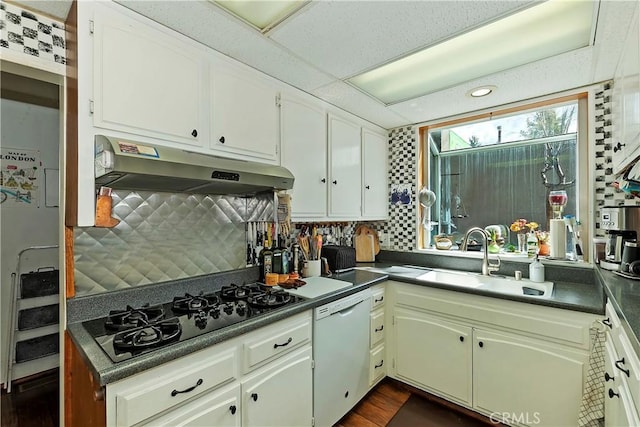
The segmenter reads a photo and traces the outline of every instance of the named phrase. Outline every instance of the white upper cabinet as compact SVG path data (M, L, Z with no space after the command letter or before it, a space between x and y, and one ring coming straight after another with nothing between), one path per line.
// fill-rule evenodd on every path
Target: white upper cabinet
M279 119L278 92L274 86L256 76L227 63L216 63L211 66L211 120L211 139L210 146L213 150L275 163L278 162L279 132Z
M162 31L144 22L104 6L96 5L94 20L94 65L93 69L94 113L94 123L96 127L111 129L201 147L207 136L206 102L204 86L206 67L204 51L166 31Z
M361 166L361 128L353 122L329 113L328 118L329 164L329 205L328 214L331 218L335 217L340 219L361 218L361 191L362 187Z
M295 99L283 98L281 110L281 141L282 147L281 164L292 172L295 178L291 201L292 217L304 219L326 218L327 194L327 144L326 115L324 111L314 106Z
M623 52L617 67L614 80L613 103L613 123L614 127L613 142L613 170L617 173L640 155L640 41L639 10L640 6L636 5L633 20L626 39Z
M385 136L367 129L363 127L362 135L362 214L365 219L386 219L388 215L389 198L388 179L388 153L387 140Z

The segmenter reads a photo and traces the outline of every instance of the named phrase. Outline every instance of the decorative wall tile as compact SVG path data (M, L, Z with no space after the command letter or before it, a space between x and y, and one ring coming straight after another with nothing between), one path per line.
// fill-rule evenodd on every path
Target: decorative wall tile
M7 49L44 60L61 64L66 64L65 28L63 23L30 11L24 10L16 5L0 2L0 49Z

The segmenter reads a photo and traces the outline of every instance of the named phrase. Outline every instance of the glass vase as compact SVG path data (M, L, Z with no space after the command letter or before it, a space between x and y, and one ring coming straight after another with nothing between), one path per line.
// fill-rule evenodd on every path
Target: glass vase
M527 235L523 233L518 233L517 236L517 240L518 244L517 248L517 252L522 253L527 253Z

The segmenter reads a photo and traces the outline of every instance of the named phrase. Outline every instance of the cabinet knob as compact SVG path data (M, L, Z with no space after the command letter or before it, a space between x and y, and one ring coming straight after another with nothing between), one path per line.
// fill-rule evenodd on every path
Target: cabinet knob
M629 369L625 369L621 366L625 364L625 359L623 356L623 358L615 362L615 367L626 374L628 378L630 375L630 371Z
M460 342L464 342L464 337L462 336L459 337Z
M605 381L607 382L611 380L614 380L614 377L610 375L606 372L605 373Z
M252 393L251 396L251 398L254 402L258 400L258 394L256 393Z
M327 179L326 181L326 178L322 178L321 181L322 183L326 183Z
M197 137L198 135L198 133L196 129L193 129L191 133L191 134L193 137Z
M607 326L611 329L612 329L612 324L610 318L607 318L603 320L602 319L601 323Z
M225 143L225 138L226 137L222 136L219 138L219 142L223 144Z
M371 186L367 185L364 187L368 190L371 188L369 187Z
M335 185L337 185L337 180L333 180L332 183Z
M613 149L614 153L619 151L623 149L622 148L626 146L626 144L621 144L623 143L618 142L614 147Z
M236 405L231 405L229 408L230 411L232 415L235 415L236 411L237 411L237 409Z
M479 347L482 348L483 348L484 345L482 341L479 342Z
M610 388L608 392L609 398L613 398L615 396L619 398L621 396L617 393L616 393L611 389Z

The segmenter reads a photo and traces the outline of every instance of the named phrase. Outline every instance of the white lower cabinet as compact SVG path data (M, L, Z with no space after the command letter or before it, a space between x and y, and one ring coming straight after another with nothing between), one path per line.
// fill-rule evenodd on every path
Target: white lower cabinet
M631 346L628 338L613 307L609 301L606 308L606 319L602 322L609 327L606 334L605 353L604 393L605 407L605 427L623 427L640 426L640 416L638 396L640 392L640 380L638 376L639 368L639 361L638 356Z
M395 356L396 374L398 378L457 402L471 405L472 381L472 356L471 340L472 328L442 320L415 310L397 308L394 310L396 347Z
M311 312L308 311L169 362L116 382L106 385L107 426L274 426L312 426L312 377ZM242 354L253 351L253 356ZM268 347L274 351L261 350Z
M565 426L576 425L583 389L583 377L588 359L584 352L530 338L519 337L512 334L491 332L484 330L474 330L473 347L473 397L474 407L488 413L500 413L500 419L515 424L554 426Z
M392 310L392 323L385 345L390 348L391 364L388 375L488 416L494 421L512 425L560 426L577 425L583 387L587 372L590 345L589 328L596 319L595 315L420 286L387 281L387 292Z
M291 426L310 426L312 419L312 401L311 397L312 383L312 350L310 344L299 351L261 372L242 382L242 426L278 427Z

